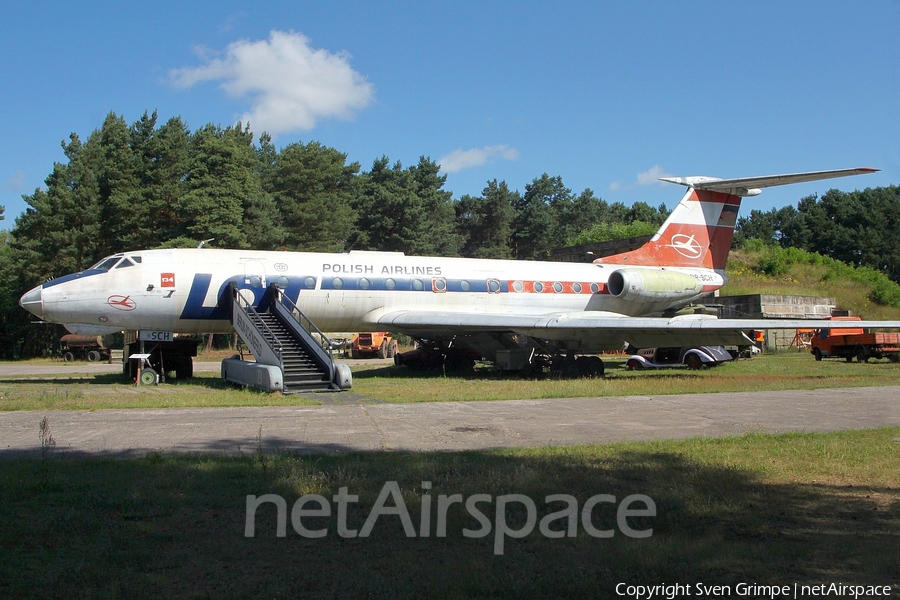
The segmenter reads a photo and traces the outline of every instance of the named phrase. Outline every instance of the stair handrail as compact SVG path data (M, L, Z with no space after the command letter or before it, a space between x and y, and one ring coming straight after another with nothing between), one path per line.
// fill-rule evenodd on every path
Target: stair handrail
M240 294L236 284L231 284L234 299L238 306L248 314L250 319L258 329L264 329L270 338L276 342L275 346L264 334L263 340L278 357L283 357L283 345L276 335L261 317L255 307Z
M320 346L327 354L329 358L333 361L333 355L330 340L297 306L280 288L276 288L275 300L279 302L287 308L290 314L300 327L307 331L310 335L317 334L321 340Z

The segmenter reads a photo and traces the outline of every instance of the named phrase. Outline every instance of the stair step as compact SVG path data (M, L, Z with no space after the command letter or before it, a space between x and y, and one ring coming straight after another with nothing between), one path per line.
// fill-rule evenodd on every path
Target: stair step
M283 375L284 393L297 393L307 391L336 390L337 386L329 380L328 371L320 367L313 358L318 349L310 347L315 341L295 338L295 333L291 328L282 323L277 315L269 312L257 313L247 310L252 323L262 338L272 347L280 351L280 366Z

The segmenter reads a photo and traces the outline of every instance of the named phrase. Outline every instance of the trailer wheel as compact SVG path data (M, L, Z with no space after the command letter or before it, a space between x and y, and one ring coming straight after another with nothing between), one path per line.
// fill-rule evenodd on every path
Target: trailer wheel
M92 350L88 352L87 357L88 362L96 362L100 360L100 353Z
M643 369L643 364L639 361L635 359L629 359L626 364L626 370L639 370Z
M176 379L181 380L187 379L193 377L193 363L191 357L183 357L176 363L175 374Z
M151 368L146 368L141 371L140 379L141 385L157 385L157 375L156 371Z
M821 350L818 348L813 349L813 354L816 361L821 361L823 357Z
M63 354L63 358L65 362L73 362L75 359L73 352L68 351Z
M377 356L379 359L383 359L387 358L387 344L385 340L383 340L377 352Z
M864 348L861 347L857 349L856 358L859 363L864 363L868 362L868 356Z

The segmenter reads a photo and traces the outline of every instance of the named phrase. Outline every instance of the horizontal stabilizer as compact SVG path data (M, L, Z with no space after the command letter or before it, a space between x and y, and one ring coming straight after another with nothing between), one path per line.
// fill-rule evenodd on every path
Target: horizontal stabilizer
M880 169L868 168L856 168L854 169L847 169L754 177L726 179L702 176L659 178L663 181L700 189L730 194L738 196L756 196L761 188L841 177L874 173Z

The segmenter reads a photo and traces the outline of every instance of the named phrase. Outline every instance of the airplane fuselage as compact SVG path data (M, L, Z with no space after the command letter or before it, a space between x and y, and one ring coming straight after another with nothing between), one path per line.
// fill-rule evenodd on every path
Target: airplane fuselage
M180 333L230 333L228 286L233 282L247 301L258 304L268 286L275 283L323 331L353 331L370 329L381 315L405 310L473 314L538 315L565 313L604 312L630 316L650 315L690 301L725 284L722 274L711 269L624 267L620 265L424 257L385 252L315 253L204 249L172 249L128 252L106 258L94 268L47 282L23 296L22 306L49 322L62 322L75 333L98 333L125 330L162 330ZM618 271L619 281L611 286L610 275ZM666 277L677 279L674 287Z

